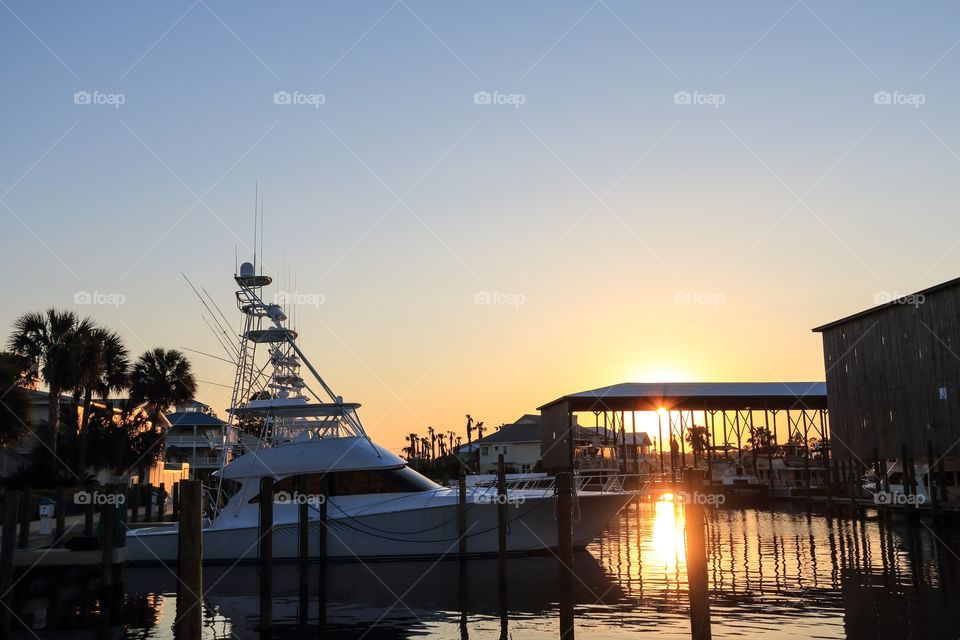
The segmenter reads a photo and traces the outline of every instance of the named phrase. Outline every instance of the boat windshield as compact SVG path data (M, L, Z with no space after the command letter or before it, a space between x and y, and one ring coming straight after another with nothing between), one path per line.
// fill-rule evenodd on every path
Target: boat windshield
M306 494L311 495L318 495L322 493L322 481L325 476L328 483L328 496L340 496L397 493L410 493L432 491L441 488L437 484L406 466L388 469L377 469L342 471L307 474L300 476L288 476L275 483L275 492L285 492L291 494L302 491L299 478L307 477ZM254 503L260 499L257 495L249 502Z

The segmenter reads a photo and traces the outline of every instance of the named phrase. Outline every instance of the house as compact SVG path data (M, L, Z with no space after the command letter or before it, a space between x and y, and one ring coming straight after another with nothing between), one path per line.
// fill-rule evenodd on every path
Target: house
M28 430L18 444L0 450L0 477L10 477L31 464L36 452L48 445L39 438L38 429L48 421L48 392L34 389L24 389L23 393L27 401L26 420ZM179 475L176 470L170 471L165 469L163 460L152 461L146 468L143 482L158 486L165 481L169 487L173 476ZM137 473L118 474L108 468L91 470L99 484L127 484L138 479ZM61 428L75 424L77 416L73 397L62 394L59 399ZM126 400L122 399L92 400L93 407L99 410L110 410L116 421L120 420ZM158 428L164 431L168 426L166 419L161 415ZM134 408L134 412L146 412L145 406ZM145 420L143 428L152 428L151 421Z
M218 418L209 406L199 402L193 401L177 407L175 412L165 415L169 425L165 438L165 460L169 463L189 463L190 479L205 479L214 471L220 469L226 455L225 434L226 423Z
M496 431L473 443L479 450L479 474L497 473L498 455L503 454L506 473L530 473L536 468L541 456L541 435L540 416L535 414L525 414L513 423L503 425ZM602 440L602 435L595 430L575 424L578 443L589 443L596 444Z

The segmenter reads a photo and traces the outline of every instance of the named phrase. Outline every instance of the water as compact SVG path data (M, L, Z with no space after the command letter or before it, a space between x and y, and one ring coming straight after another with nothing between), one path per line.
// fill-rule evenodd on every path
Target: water
M576 576L569 591L559 585L557 560L549 555L509 559L507 593L499 591L496 559L467 562L464 581L457 560L330 565L326 631L334 638L557 638L561 604L573 604L577 638L690 638L682 508L669 502L631 504L600 539L575 556ZM708 529L710 598L713 638L957 638L960 627L960 546L956 535L924 523L860 521L795 512L746 509L713 511ZM176 605L176 578L169 569L126 568L123 589L103 616L95 584L66 585L37 575L27 593L19 595L17 609L39 637L87 637L171 638ZM205 567L204 638L258 638L258 576L255 566ZM312 581L306 627L300 625L297 566L279 564L274 571L274 638L318 636L316 574Z

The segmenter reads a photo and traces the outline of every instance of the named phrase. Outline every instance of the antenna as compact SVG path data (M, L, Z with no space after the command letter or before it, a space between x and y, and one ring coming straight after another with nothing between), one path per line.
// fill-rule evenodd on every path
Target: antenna
M254 231L253 254L253 260L254 272L256 275L257 237L257 217L259 198L258 180L255 183L255 199L254 222Z

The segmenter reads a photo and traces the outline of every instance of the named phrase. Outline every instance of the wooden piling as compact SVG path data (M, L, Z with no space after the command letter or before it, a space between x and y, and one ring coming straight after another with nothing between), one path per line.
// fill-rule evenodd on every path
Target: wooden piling
M127 502L130 504L130 521L133 523L139 523L139 510L141 499L141 494L140 485L135 485L130 488L129 494L130 498Z
M260 482L259 513L260 517L259 521L260 533L259 548L260 590L259 594L260 604L260 623L261 633L272 629L272 606L273 588L272 571L273 549L273 522L274 480L270 477L263 477Z
M0 607L0 635L5 638L9 637L13 596L12 589L14 577L14 560L16 540L16 531L20 493L14 490L6 490L4 498L4 507L2 517L3 522L2 537L0 537L0 594L3 603Z
M62 546L64 542L65 530L66 501L65 492L65 488L61 486L57 488L56 496L55 515L56 519L55 526L55 546Z
M306 476L300 476L297 481L298 517L298 570L300 603L299 616L301 622L305 624L307 617L307 605L309 586L309 577L308 573L309 561L309 511L310 505L307 500L307 496L309 489Z
M934 468L936 464L936 459L934 458L932 441L928 440L926 444L927 448L928 469L927 472L927 493L932 502L932 510L938 519L940 515L940 508L938 490L940 483Z
M175 623L177 640L201 640L202 606L201 598L202 590L202 497L200 480L182 480L178 483L180 498L178 544L178 591L176 619Z
M557 493L557 518L558 532L557 536L559 557L568 570L572 571L572 506L573 476L572 472L567 471L556 474Z
M461 560L465 559L467 554L466 517L467 504L466 499L466 479L462 474L458 481L458 518L459 556Z
M113 555L116 539L115 533L117 509L112 500L107 500L101 509L101 515L102 531L103 537L101 541L101 586L108 587L112 585L113 571ZM116 496L108 496L112 499Z
M500 579L502 583L506 578L507 527L507 497L505 473L504 458L504 454L498 454L497 471L497 503L498 525L498 549L499 569Z
M328 545L328 506L330 494L328 476L322 475L320 485L321 498L320 509L319 546L319 569L318 592L318 625L322 630L326 624L327 598Z
M25 549L29 547L30 527L30 523L32 508L31 500L32 494L30 487L26 487L23 492L20 499L20 524L18 544L18 548Z
M180 517L179 513L180 501L180 482L173 483L172 502L172 514L171 518L173 522L179 521Z
M688 470L686 488L690 498L684 505L684 523L691 627L691 636L693 640L710 640L712 635L711 628L705 528L706 524L703 506L697 501L696 497L701 488L699 473L695 470Z

